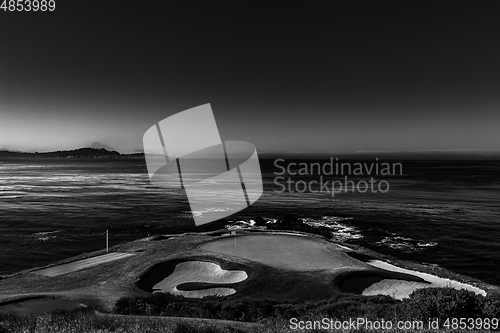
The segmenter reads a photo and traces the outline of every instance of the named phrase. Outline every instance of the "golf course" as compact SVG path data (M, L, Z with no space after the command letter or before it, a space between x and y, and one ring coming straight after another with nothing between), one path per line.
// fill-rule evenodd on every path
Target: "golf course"
M352 249L319 236L302 232L242 231L236 234L223 230L214 232L191 234L154 236L115 246L109 254L98 251L81 255L55 264L20 272L0 279L0 312L41 312L56 308L65 309L79 307L88 307L103 313L114 313L120 300L152 297L160 294L202 301L206 296L226 299L230 302L248 298L266 300L274 302L322 302L350 295L362 298L384 294L394 299L403 299L417 289L432 287L444 283L419 272L372 264L356 258ZM478 294L486 295L486 291L467 284L455 284L456 289L468 289Z
M430 275L422 277L409 271L399 271L379 268L354 258L346 253L346 247L310 235L296 234L263 233L259 234L232 236L227 235L200 243L196 248L199 254L206 256L203 260L177 259L167 261L154 266L140 277L138 285L142 290L155 293L164 292L191 298L201 298L207 296L244 296L273 298L281 300L286 299L309 299L313 300L326 299L339 292L363 295L386 295L398 299L407 298L414 290L438 286L438 281ZM481 289L461 283L456 289L468 289L479 294L486 294ZM241 266L235 267L236 262Z

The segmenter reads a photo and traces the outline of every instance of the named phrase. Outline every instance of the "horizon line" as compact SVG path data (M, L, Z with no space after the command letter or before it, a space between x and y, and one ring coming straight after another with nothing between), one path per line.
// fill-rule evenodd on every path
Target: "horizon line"
M437 154L441 154L459 156L464 156L491 157L500 157L500 150L486 149L475 149L466 148L462 149L429 149L407 150L359 150L352 152L323 152L301 151L259 151L259 154L266 156L275 156L292 155L296 156L300 155L305 156L320 156L331 155L355 157L370 156L380 154L381 156L388 155L395 157L399 155L408 155L412 156L425 155L432 155L436 157ZM144 151L140 150L136 150L132 152L122 152L110 147L106 148L102 147L97 148L95 147L84 146L79 148L37 151L29 151L0 147L0 151L5 151L15 153L39 154L48 153L69 151L81 149L86 149L105 150L110 152L114 151L120 154L144 154Z

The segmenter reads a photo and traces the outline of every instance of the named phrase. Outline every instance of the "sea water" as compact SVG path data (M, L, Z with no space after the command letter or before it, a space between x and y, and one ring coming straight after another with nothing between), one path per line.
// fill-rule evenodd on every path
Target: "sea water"
M455 272L480 279L489 283L500 285L500 278L497 273L500 262L500 161L400 161L403 171L390 175L374 175L375 180L388 182L389 188L384 193L380 192L351 190L333 194L320 188L319 180L343 180L346 175L294 174L282 175L293 184L301 181L309 186L302 192L302 183L285 190L277 178L282 171L272 158L260 160L264 187L264 194L255 204L223 220L199 227L195 226L187 197L182 189L162 189L150 184L144 160L140 158L122 159L4 159L0 161L0 274L10 274L20 270L43 265L85 252L105 248L105 231L109 230L110 246L151 235L215 230L237 221L249 222L259 216L272 221L284 214L295 214L309 225L330 227L333 240L361 245L376 251L403 259L435 264ZM296 155L289 163L327 163L329 159L307 159ZM372 175L347 175L353 182L369 181Z

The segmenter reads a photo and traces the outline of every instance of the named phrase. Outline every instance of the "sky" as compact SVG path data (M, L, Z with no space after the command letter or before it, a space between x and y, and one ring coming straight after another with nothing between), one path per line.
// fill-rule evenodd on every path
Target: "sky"
M260 153L332 153L415 151L500 151L500 22L493 7L484 2L345 2L335 2L329 7L313 4L270 6L251 2L207 4L188 3L184 6L161 2L113 1L57 1L54 12L0 12L0 148L27 151L47 151L69 149L102 144L123 152L141 151L144 132L159 121L181 111L207 103L211 104L222 140L251 141Z

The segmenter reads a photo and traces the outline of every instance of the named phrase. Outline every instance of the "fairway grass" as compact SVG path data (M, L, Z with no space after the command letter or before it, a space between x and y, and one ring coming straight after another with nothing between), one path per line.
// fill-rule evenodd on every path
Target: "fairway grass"
M96 266L113 261L136 255L132 253L123 253L113 252L102 255L81 260L76 261L69 263L58 265L40 270L32 271L32 273L43 276L52 277L60 275L78 271L84 269Z

